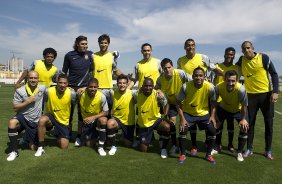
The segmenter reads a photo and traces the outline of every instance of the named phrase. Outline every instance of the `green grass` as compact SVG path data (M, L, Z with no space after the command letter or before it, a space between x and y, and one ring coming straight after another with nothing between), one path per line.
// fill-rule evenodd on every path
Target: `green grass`
M12 108L13 87L0 87L1 100L0 101L0 166L0 183L104 183L173 183L267 183L280 183L282 158L282 145L280 141L282 138L282 115L275 112L273 146L273 152L275 160L271 161L262 156L264 149L264 126L261 114L258 116L255 133L254 150L255 154L251 158L246 158L244 162L239 163L232 154L227 151L225 146L222 154L214 156L218 164L213 165L204 160L204 132L198 133L198 139L200 147L200 153L195 157L188 157L183 165L178 164L177 160L178 154L173 155L166 159L161 159L159 155L156 142L155 147L151 147L149 153L142 153L137 150L126 148L119 145L117 154L113 156L100 157L97 153L95 149L84 147L76 148L72 142L67 150L61 150L56 146L54 138L46 136L46 154L39 158L36 158L33 151L26 149L20 149L20 155L14 162L6 162L8 137L7 136L7 125L9 118L14 115ZM279 101L276 105L276 111L282 112L282 97L281 95ZM227 146L227 133L225 124L223 139L223 145ZM237 145L238 126L236 130L234 141L234 145Z

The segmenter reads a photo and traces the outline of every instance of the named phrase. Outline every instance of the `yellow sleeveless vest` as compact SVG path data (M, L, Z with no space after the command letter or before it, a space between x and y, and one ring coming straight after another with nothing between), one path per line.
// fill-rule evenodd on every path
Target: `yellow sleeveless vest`
M52 79L55 74L57 70L57 69L53 64L52 67L48 70L46 67L44 63L45 62L41 60L37 60L36 63L34 70L35 71L39 74L39 82L37 83L45 85L46 87L50 87L52 83Z
M102 56L100 52L96 52L94 55L94 63L95 69L93 73L93 76L98 79L99 83L99 88L111 88L113 87L112 80L112 69L113 57L112 53L108 52L107 54L103 55Z

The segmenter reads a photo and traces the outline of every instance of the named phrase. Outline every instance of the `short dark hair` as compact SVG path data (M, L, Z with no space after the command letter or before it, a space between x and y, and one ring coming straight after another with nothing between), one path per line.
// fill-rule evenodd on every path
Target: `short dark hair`
M150 81L154 86L154 82L152 78L148 77L144 77L143 86L145 82Z
M234 70L230 70L226 72L224 78L225 76L225 80L227 77L233 76L236 76L237 81L238 79L238 73Z
M195 72L195 71L199 70L203 71L204 75L205 74L205 70L200 66L196 67L193 71L193 76Z
M245 41L241 44L241 48L243 48L243 46L247 43L249 43L253 48L253 45L251 41Z
M43 57L44 57L48 54L53 54L55 59L57 57L57 53L56 50L50 47L49 48L45 48L43 51Z
M151 44L147 43L144 43L143 45L142 43L141 50L143 50L143 47L148 46L152 49L152 48Z
M98 41L99 44L102 40L107 40L108 43L110 43L110 39L109 35L105 34L101 34L103 35L99 36Z
M128 82L128 76L123 74L122 74L118 76L117 79L117 84L119 80L124 79Z
M231 47L227 47L225 50L225 54L226 53L230 51L233 51L235 54L235 51L236 53L235 48Z
M91 78L90 78L88 82L88 86L92 83L97 83L95 84L99 85L98 79L93 77Z
M187 43L191 41L195 43L194 39L190 38L189 38L185 41L184 45L185 47Z
M75 39L75 41L73 47L74 50L77 50L78 48L78 44L82 41L86 40L87 42L87 37L82 35L81 35L79 36Z
M168 63L172 64L170 65L173 66L173 64L172 60L168 58L164 58L161 62L161 66L162 68Z
M66 79L67 81L68 79L68 78L67 74L61 73L58 75L57 81L58 81L62 78Z

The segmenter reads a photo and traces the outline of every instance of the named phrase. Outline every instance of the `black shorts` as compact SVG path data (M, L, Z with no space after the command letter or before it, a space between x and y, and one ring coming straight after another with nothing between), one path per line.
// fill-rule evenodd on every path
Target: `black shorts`
M54 127L54 135L58 138L63 138L70 139L70 127L62 124L56 121L53 115L51 114L46 114L44 115L48 116L51 122Z
M119 118L113 117L116 121L117 122L120 129L122 129L122 134L123 138L124 138L130 141L133 141L134 135L135 125L125 125L118 119Z
M154 128L155 130L160 123L161 123L162 119L163 118L160 118L156 120L154 124L150 127L139 127L138 129L138 133L137 135L139 136L141 143L145 144L149 144L151 142L154 132Z

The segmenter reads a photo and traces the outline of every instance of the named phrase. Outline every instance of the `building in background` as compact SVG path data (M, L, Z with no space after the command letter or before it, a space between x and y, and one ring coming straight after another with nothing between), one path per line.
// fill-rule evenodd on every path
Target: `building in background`
M13 56L8 60L6 64L0 64L0 81L1 83L10 84L15 84L21 75L24 70L24 61L22 58L16 57L13 53Z

